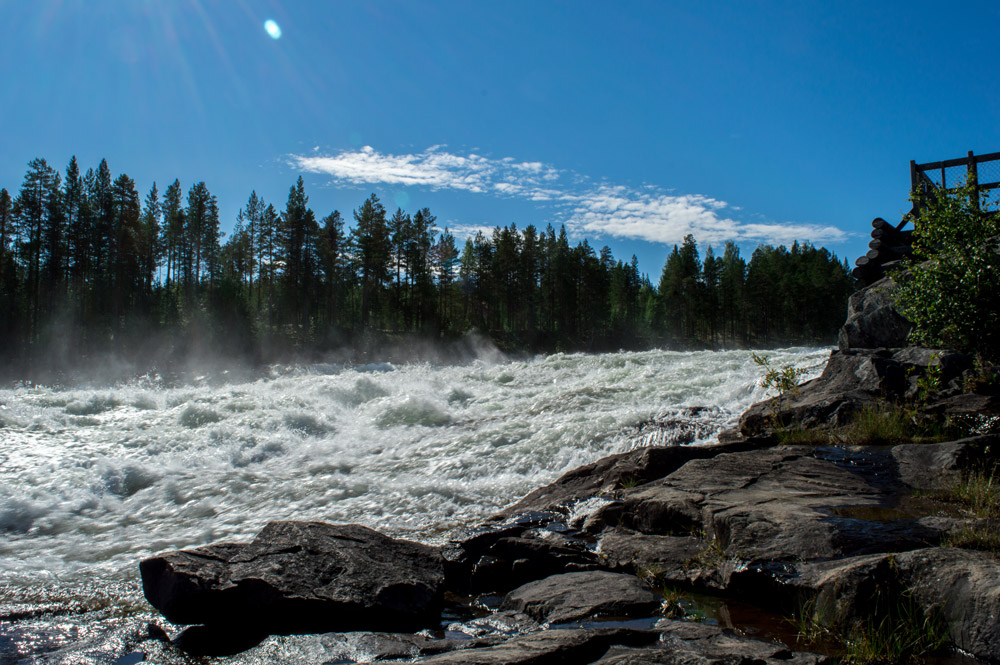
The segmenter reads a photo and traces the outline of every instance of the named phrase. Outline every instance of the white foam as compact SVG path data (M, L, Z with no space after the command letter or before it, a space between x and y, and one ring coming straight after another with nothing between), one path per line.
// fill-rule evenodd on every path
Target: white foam
M0 583L28 585L48 574L63 580L135 579L138 559L161 550L251 537L270 519L308 519L362 523L389 533L434 542L459 525L474 523L572 468L633 447L637 424L692 406L716 407L695 418L698 444L712 439L712 432L766 394L756 383L761 374L747 352L650 352L595 355L563 354L511 362L479 361L451 366L373 364L352 368L331 365L276 369L263 379L230 383L211 381L176 387L159 386L147 377L133 384L64 390L19 387L0 391ZM792 363L818 374L828 349L790 349L770 353L774 364ZM650 436L650 442L670 442L669 435Z

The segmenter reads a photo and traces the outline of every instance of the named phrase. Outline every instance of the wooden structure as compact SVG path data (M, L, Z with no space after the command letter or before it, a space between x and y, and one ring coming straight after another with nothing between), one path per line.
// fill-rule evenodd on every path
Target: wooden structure
M978 155L969 150L967 157L920 164L910 160L912 210L904 216L899 224L894 225L881 218L873 220L869 252L857 259L852 274L861 286L870 284L884 276L888 267L912 253L912 230L904 230L905 226L919 215L922 200L933 191L947 191L971 183L974 187L974 203L978 207L983 197L997 197L1000 193L1000 152Z

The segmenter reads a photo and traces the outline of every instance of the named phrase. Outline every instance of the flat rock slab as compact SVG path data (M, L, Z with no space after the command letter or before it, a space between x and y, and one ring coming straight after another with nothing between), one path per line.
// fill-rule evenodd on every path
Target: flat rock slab
M894 501L902 486L894 458L889 452L789 446L745 452L722 454L711 459L691 461L662 480L626 492L622 525L639 533L678 537L700 533L707 535L706 544L718 549L718 557L746 562L777 562L836 558L868 553L916 549L934 543L941 533L915 520L868 520L860 509L884 506Z
M827 657L813 653L792 651L780 644L738 636L718 626L668 620L663 620L656 625L662 632L661 641L657 645L643 648L613 647L594 665L641 665L645 664L674 665L819 665L833 661Z
M647 617L656 613L662 602L662 598L648 589L639 579L632 575L597 571L556 575L527 584L507 594L500 608L522 612L541 622L552 624L579 622L600 617Z
M408 541L394 539L362 526L289 521L269 523L251 543L226 543L162 554L140 562L144 593L151 604L171 622L180 624L245 625L270 633L346 630L405 630L429 625L439 617L443 593L443 562L436 548Z
M446 653L421 659L416 662L440 665L448 664L479 665L539 665L558 664L567 665L591 663L600 658L611 646L640 646L652 644L658 639L658 632L621 628L603 629L557 629L543 631L515 638L496 646Z

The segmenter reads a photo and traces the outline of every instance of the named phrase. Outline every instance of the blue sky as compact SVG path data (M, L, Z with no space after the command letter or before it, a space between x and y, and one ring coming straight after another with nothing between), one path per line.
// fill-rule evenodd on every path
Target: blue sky
M338 208L346 217L373 191L392 209L427 207L458 234L496 225L565 224L572 238L610 245L618 259L638 255L641 269L657 279L669 247L691 232L702 248L734 239L748 256L756 244L808 241L852 260L864 252L874 216L896 221L908 209L909 159L922 162L1000 150L1000 96L993 71L1000 55L1000 2L859 2L448 2L209 0L0 0L5 22L0 31L0 186L16 193L30 159L41 156L62 171L74 153L85 170L106 157L113 173L128 172L143 196L155 180L161 191L177 177L185 189L202 179L219 199L223 228L229 230L252 189L281 209L297 176L304 176L311 206L321 217Z

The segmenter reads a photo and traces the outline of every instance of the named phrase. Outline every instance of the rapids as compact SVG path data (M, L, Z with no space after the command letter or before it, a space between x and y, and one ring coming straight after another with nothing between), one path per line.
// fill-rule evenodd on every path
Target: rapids
M149 376L123 383L82 387L17 386L0 390L0 621L41 613L51 606L144 608L137 583L139 559L159 551L252 537L269 519L303 519L361 523L390 534L433 543L459 525L472 524L572 468L636 446L672 442L672 432L684 431L681 441L695 445L713 442L719 428L732 424L750 404L766 397L758 382L762 373L747 351L703 352L647 351L595 355L559 354L520 361L479 360L455 365L391 364L275 367L258 378L198 377L177 386ZM830 350L796 348L768 352L773 365L794 364L817 376Z

